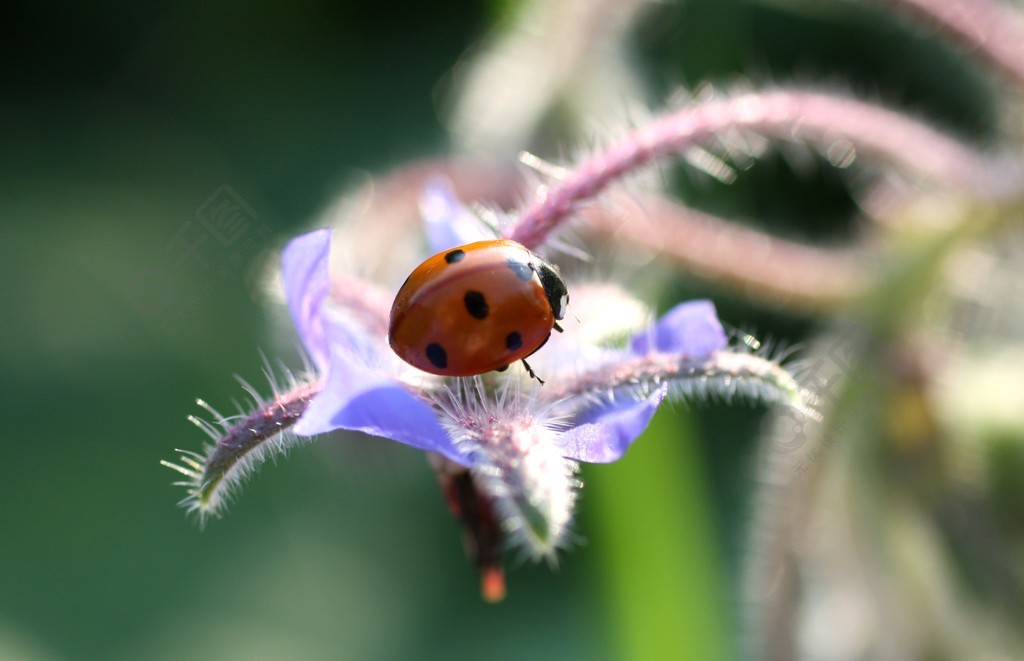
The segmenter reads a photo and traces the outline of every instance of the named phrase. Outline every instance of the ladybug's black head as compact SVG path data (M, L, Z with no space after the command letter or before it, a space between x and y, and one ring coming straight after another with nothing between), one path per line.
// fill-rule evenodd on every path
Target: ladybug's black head
M569 298L567 289L565 284L558 272L552 267L542 262L536 265L537 272L554 316L558 320L563 319Z

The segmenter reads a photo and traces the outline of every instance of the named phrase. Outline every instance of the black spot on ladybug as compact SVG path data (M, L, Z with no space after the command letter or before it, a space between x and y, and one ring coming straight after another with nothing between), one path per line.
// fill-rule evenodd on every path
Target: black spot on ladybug
M444 256L446 263L451 264L456 263L462 260L465 256L465 251L461 249L455 249L446 253Z
M443 369L447 367L447 355L445 350L439 343L430 343L426 348L426 356L427 358L433 366L439 369Z
M486 318L490 311L489 306L483 293L474 290L466 291L464 298L464 303L467 310L472 317L482 320Z
M506 336L506 347L510 350L516 350L522 347L522 339L520 333L513 331Z
M520 280L529 281L533 278L533 265L513 258L508 260L507 264L515 273Z

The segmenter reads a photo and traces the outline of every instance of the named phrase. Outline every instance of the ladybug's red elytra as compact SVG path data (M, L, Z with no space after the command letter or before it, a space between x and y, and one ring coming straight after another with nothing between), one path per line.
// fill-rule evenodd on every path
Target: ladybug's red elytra
M517 242L503 238L472 243L441 252L427 259L411 273L397 294L390 314L389 343L396 354L406 362L428 373L445 376L470 376L507 368L513 361L522 360L530 375L537 378L525 360L546 342L552 330L562 331L556 321L563 319L568 300L567 289L556 268Z

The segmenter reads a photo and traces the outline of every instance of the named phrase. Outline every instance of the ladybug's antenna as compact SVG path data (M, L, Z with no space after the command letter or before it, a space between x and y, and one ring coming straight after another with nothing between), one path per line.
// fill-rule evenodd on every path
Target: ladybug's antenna
M545 385L545 381L536 375L536 374L524 358L520 360L523 364L530 377L536 379L541 385Z

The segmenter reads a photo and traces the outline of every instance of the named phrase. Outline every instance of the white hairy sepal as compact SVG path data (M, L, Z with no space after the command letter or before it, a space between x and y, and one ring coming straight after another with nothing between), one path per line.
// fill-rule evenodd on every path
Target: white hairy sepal
M535 390L528 394L521 389L517 380L505 380L493 391L489 392L483 379L476 377L460 382L438 399L438 405L447 413L444 417L448 432L471 461L470 469L480 490L492 503L499 519L508 545L534 560L544 559L554 563L556 551L568 541L579 481L575 478L578 464L560 455L553 438L561 424L540 401Z
M645 398L652 392L667 384L669 401L724 401L732 404L736 399L791 408L801 415L816 416L813 393L777 359L751 352L740 346L732 346L706 356L695 358L679 354L654 352L612 361L560 377L544 389L543 396L558 412L585 409L602 402L624 397Z
M286 453L292 447L311 441L311 437L298 436L288 431L299 419L321 386L317 381L303 381L284 371L288 386L282 389L268 366L265 371L274 394L269 398L263 398L255 388L242 380L242 386L253 401L248 411L239 406L237 415L224 416L202 399L196 401L212 419L189 415L188 419L214 441L205 445L201 452L178 450L177 463L161 460L162 464L187 478L174 483L186 489L186 495L179 504L198 517L201 527L211 517L219 517L241 483L269 458Z

